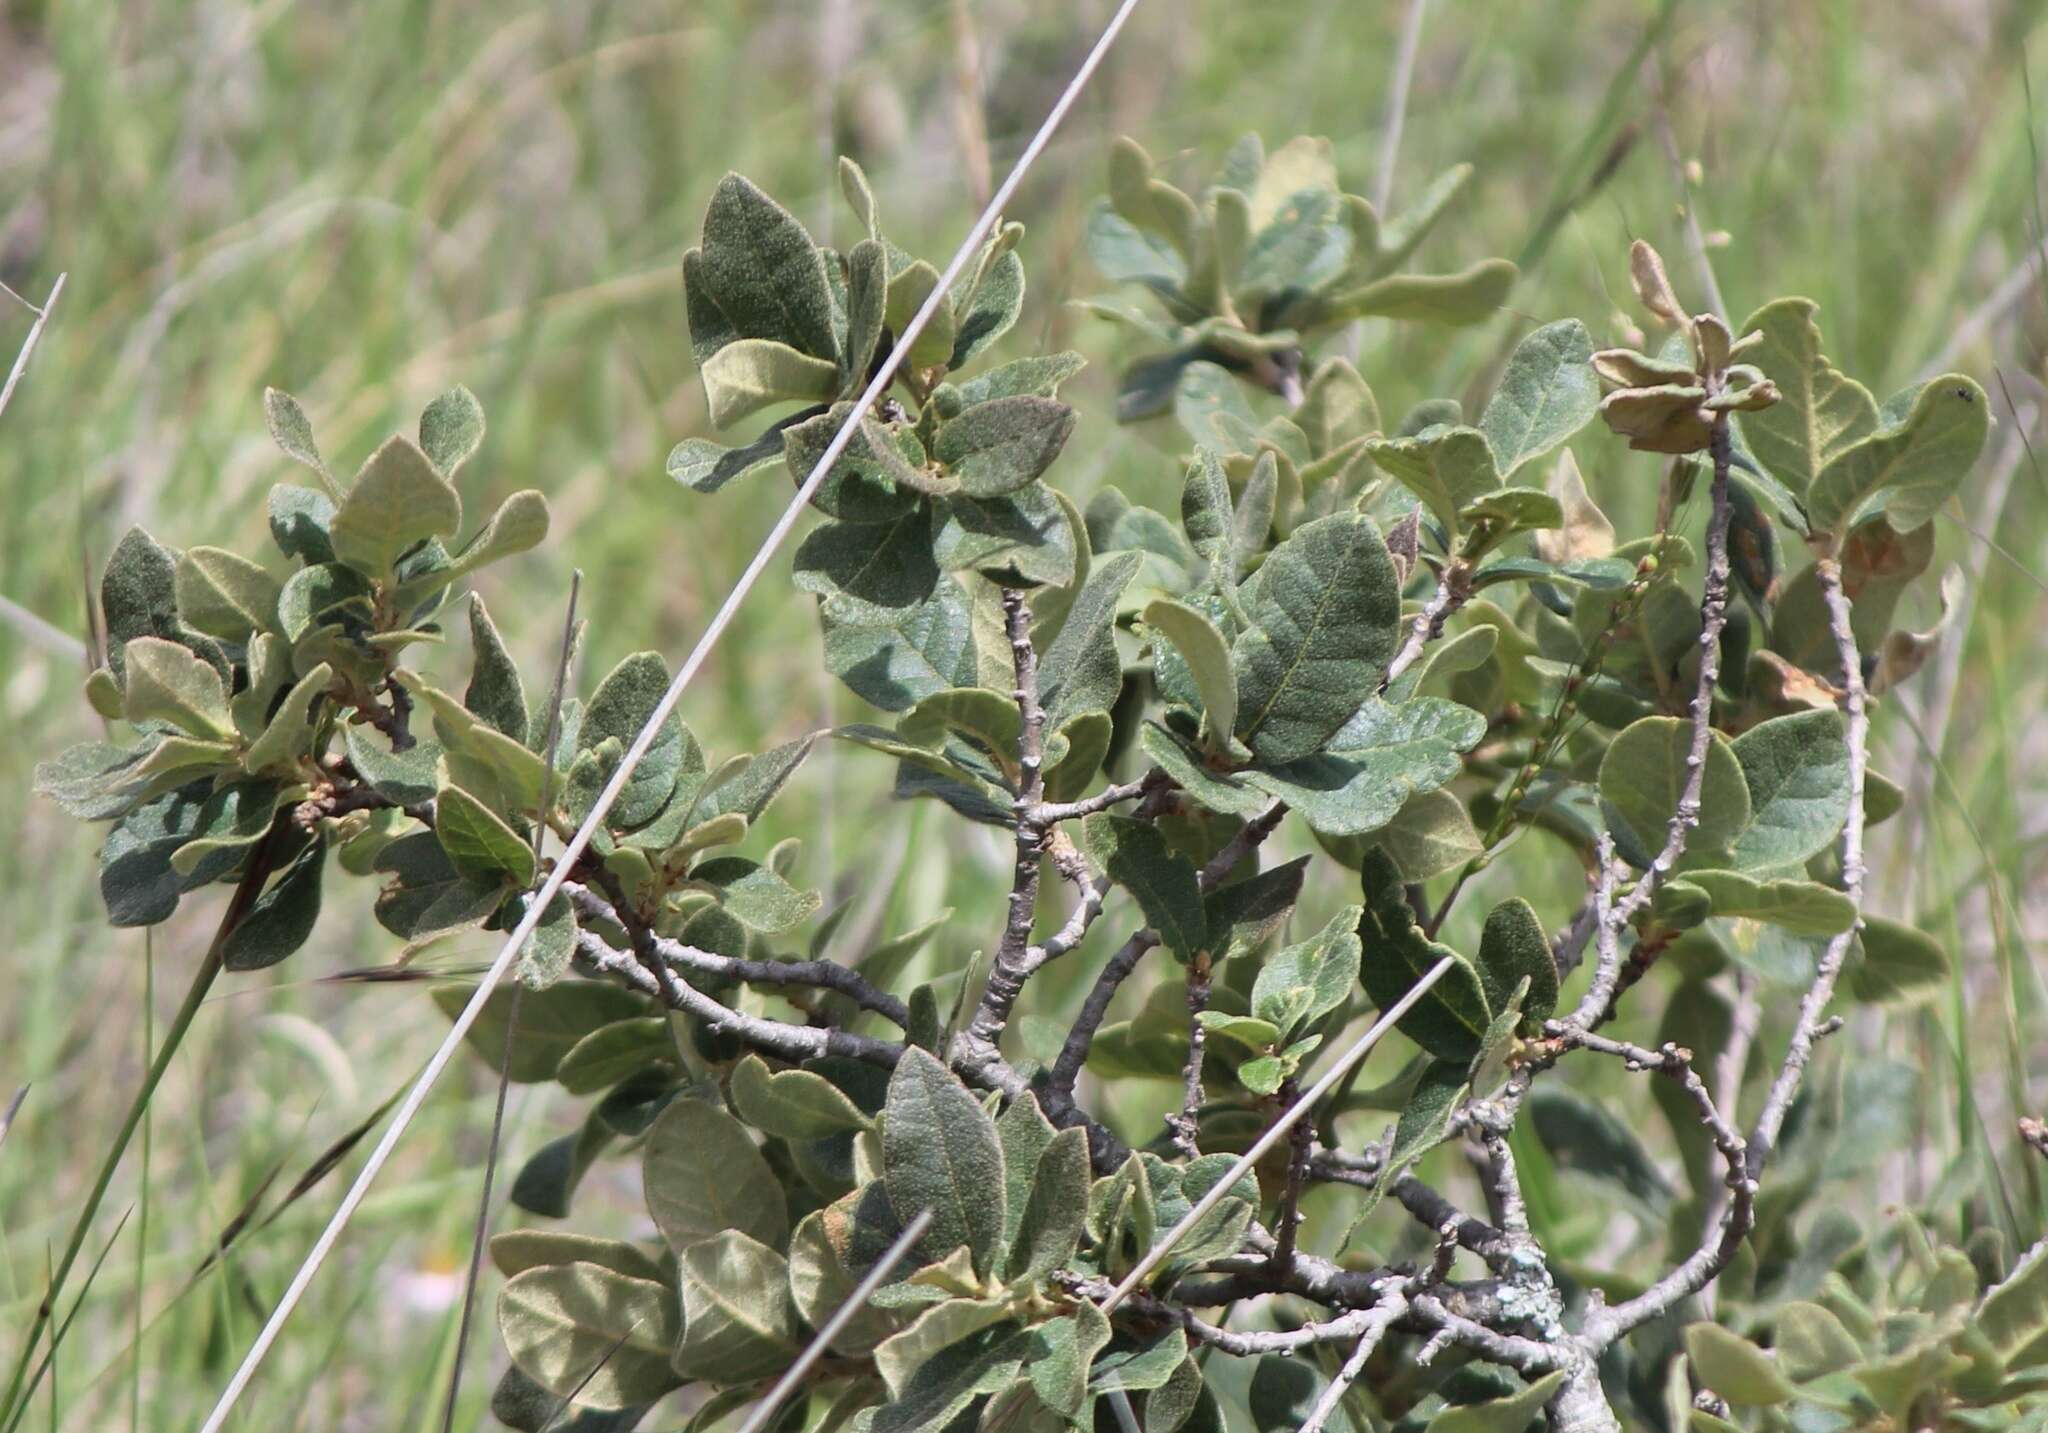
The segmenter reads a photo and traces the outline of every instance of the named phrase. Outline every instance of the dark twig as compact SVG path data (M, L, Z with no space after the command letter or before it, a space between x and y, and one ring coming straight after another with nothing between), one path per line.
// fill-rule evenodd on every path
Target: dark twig
M1207 952L1200 952L1189 968L1186 997L1188 1016L1188 1051L1183 1070L1183 1099L1180 1111L1167 1117L1175 1148L1187 1159L1199 1157L1199 1112L1204 1100L1203 1069L1205 1061L1206 1027L1201 1017L1207 1008L1211 992L1210 965Z
M1021 717L1017 748L1019 783L1012 803L1015 855L1006 921L991 964L988 981L963 1039L970 1049L995 1050L1017 1000L1032 972L1026 960L1035 916L1046 830L1038 811L1043 795L1043 730L1046 716L1038 700L1037 656L1030 635L1031 612L1020 589L1004 587L1001 596L1006 632L1010 643L1014 681L1013 694Z

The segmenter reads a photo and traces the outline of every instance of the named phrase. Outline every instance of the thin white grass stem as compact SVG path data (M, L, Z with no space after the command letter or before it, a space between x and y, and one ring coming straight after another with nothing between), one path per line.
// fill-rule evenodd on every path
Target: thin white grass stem
M1409 0L1404 17L1385 117L1373 197L1374 206L1384 221L1390 201L1426 6L1426 0Z
M783 513L771 529L677 673L590 812L571 839L404 1101L335 1213L314 1244L200 1431L218 1433L282 1328L436 1082L651 745L661 727L851 439L860 422L891 383L910 348L988 234L1133 11L1138 0L1123 0L1094 46L956 252L922 307L916 313Z
M1142 1284L1182 1237L1235 1187L1237 1181L1283 1138L1297 1121L1305 1116L1452 967L1451 956L1438 961L1396 1002L1261 1136L1166 1235L1143 1257L1100 1307L1106 1316Z
M26 368L31 355L37 344L64 288L69 273L60 273L42 307L36 311L37 316L17 356L6 380L4 387L0 387L0 414L4 412Z

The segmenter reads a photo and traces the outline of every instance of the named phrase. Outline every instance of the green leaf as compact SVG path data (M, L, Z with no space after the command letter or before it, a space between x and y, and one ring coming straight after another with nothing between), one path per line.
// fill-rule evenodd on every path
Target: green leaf
M1819 306L1809 298L1779 298L1748 316L1739 332L1761 332L1763 342L1744 357L1780 390L1777 404L1741 416L1742 434L1759 462L1798 498L1807 495L1816 478L1836 457L1874 432L1878 425L1877 403L1865 387L1836 370L1821 351L1821 335L1814 318Z
M1253 1013L1276 1029L1275 1042L1295 1039L1345 1002L1359 974L1361 947L1357 932L1364 910L1355 906L1340 910L1318 935L1273 954L1261 967L1250 994Z
M1422 882L1442 874L1480 855L1484 847L1463 801L1450 792L1440 789L1411 795L1391 821L1377 832L1374 841L1392 860L1405 882Z
M904 611L931 602L942 577L933 554L932 517L923 504L881 522L832 521L810 533L799 546L795 558L793 579L797 587L825 598L836 619L849 623L886 625L904 618Z
M963 404L969 407L995 399L1023 395L1055 397L1060 386L1086 366L1087 360L1079 353L1063 352L1057 354L1019 358L998 366L957 385Z
M1773 1341L1783 1373L1800 1383L1843 1371L1864 1359L1863 1350L1836 1315L1818 1303L1793 1301L1778 1309L1774 1323Z
M1021 311L1026 286L1024 265L1013 249L1002 254L981 276L964 308L957 311L957 333L947 364L950 370L960 370L1011 329ZM956 290L954 301L957 309L961 298Z
M726 1230L736 1231L771 1247L783 1246L789 1230L787 1203L780 1183L745 1128L727 1112L697 1099L676 1098L661 1112L648 1132L642 1164L643 1185L648 1211L670 1247L679 1253Z
M58 802L70 815L82 820L100 820L122 815L137 804L141 785L136 779L138 765L153 752L151 747L126 748L104 742L91 742L71 746L55 758L37 764L34 773L34 790Z
M1071 1421L1086 1405L1090 1374L1095 1357L1111 1340L1112 1330L1108 1320L1093 1303L1079 1303L1072 1314L1038 1324L1031 1330L1032 1348L1027 1358L1027 1370L1035 1393L1044 1406Z
M1523 1433L1541 1417L1545 1405L1569 1376L1560 1370L1546 1375L1511 1396L1447 1409L1430 1419L1425 1433Z
M529 991L550 988L568 972L580 927L573 908L566 896L558 892L549 902L540 919L523 944L512 973ZM514 909L522 916L531 897L522 896Z
M746 179L730 172L719 183L706 213L702 248L685 257L685 279L693 346L700 367L717 348L737 337L776 340L812 357L837 362L839 354L834 305L822 255L797 219Z
M765 1133L787 1139L819 1139L842 1131L870 1129L872 1123L840 1088L810 1070L788 1069L772 1072L758 1056L749 1054L734 1068L728 1089L735 1109L744 1121Z
M1143 560L1141 554L1125 551L1095 563L1056 638L1041 655L1038 671L1040 701L1046 712L1049 729L1056 730L1071 717L1085 711L1110 711L1122 686L1122 665L1115 648L1114 631L1117 605Z
M1530 983L1521 1008L1526 1026L1540 1026L1556 1009L1559 991L1557 971L1543 927L1528 901L1513 897L1496 905L1485 920L1476 964L1491 1008L1497 1011L1506 1009L1510 995L1524 979Z
M550 511L544 494L530 489L514 492L501 503L484 526L456 555L448 567L407 583L401 591L401 606L408 597L423 598L432 591L450 584L487 565L536 547L545 539L550 527Z
M806 1322L820 1329L852 1294L857 1281L835 1243L834 1229L850 1246L854 1233L848 1227L860 1196L856 1193L827 1209L813 1212L798 1223L789 1248L789 1288L797 1309ZM896 1315L870 1306L859 1311L830 1344L833 1351L847 1357L864 1357L896 1330Z
M1414 494L1441 524L1448 540L1454 540L1459 530L1459 513L1473 503L1499 490L1502 481L1486 436L1474 427L1436 425L1416 435L1368 439L1364 448L1375 464Z
M1585 326L1575 318L1541 326L1522 339L1511 356L1499 385L1483 412L1478 425L1492 452L1498 473L1505 481L1523 464L1548 453L1593 419L1600 399L1599 381L1592 367L1593 342Z
M1057 400L1033 396L1017 396L991 400L966 409L939 428L932 452L971 497L993 497L1013 492L1037 480L1063 448L1074 427L1075 411Z
M1775 1405L1792 1399L1796 1393L1771 1354L1735 1333L1712 1323L1692 1323L1683 1332L1684 1345L1695 1376L1706 1386L1732 1404L1747 1407Z
M636 1245L559 1230L521 1229L494 1234L488 1246L493 1265L508 1279L529 1269L579 1262L593 1264L632 1278L661 1281L664 1276L658 1263Z
M888 290L886 313L888 325L899 341L916 315L937 288L940 275L930 263L918 259L892 275ZM957 335L956 318L949 295L940 301L909 347L906 363L914 370L945 363L953 352Z
M846 255L846 303L847 319L846 346L839 363L839 389L843 392L857 391L867 380L885 327L888 280L888 257L886 245L871 238L856 243Z
M1851 994L1860 1001L1892 1005L1911 1005L1932 997L1948 986L1952 971L1949 957L1940 944L1918 929L1884 918L1866 915L1858 937L1862 957L1851 965L1847 977Z
M274 442L287 456L327 478L327 469L317 447L310 421L298 401L291 395L275 388L265 387L264 404L267 427Z
M176 563L175 600L181 620L198 631L233 642L245 643L252 634L275 626L281 584L259 565L221 548L199 547L188 550Z
M1815 478L1806 500L1814 532L1842 536L1879 501L1895 529L1905 532L1932 518L1971 470L1989 433L1988 401L1979 384L1964 375L1948 374L1929 381L1919 389L1906 415L1841 451Z
M481 404L468 388L458 385L432 401L422 414L419 426L419 447L442 474L452 478L480 447L485 433L485 419Z
M890 1080L882 1137L885 1184L898 1218L906 1222L928 1208L934 1219L922 1247L938 1256L966 1244L978 1271L986 1271L1000 1246L1004 1212L993 1194L1004 1187L1002 1152L993 1122L980 1104L946 1068L922 1049L906 1049Z
M1155 823L1103 811L1086 817L1083 823L1084 847L1109 880L1131 892L1150 926L1179 961L1187 963L1206 947L1202 902L1195 866L1187 857L1171 849Z
M787 429L818 415L815 409L807 409L771 425L758 439L738 447L728 447L700 437L685 438L671 450L665 469L672 479L698 492L715 492L733 480L784 456Z
M1288 802L1317 832L1330 836L1356 835L1380 829L1393 819L1412 794L1441 786L1463 771L1461 753L1476 744L1485 732L1485 718L1469 708L1438 698L1414 698L1396 705L1371 695L1327 742L1327 752L1242 774L1245 782Z
M1298 900L1303 884L1308 858L1304 857L1267 869L1214 891L1204 902L1204 920L1211 957L1216 963L1257 950L1282 927Z
M1268 765L1289 762L1324 749L1376 690L1397 645L1399 597L1392 561L1374 523L1364 514L1347 512L1305 523L1276 548L1240 592L1247 626L1235 639L1232 655L1240 697L1237 733Z
M624 745L632 743L660 703L671 683L667 665L657 652L643 652L626 657L606 675L586 706L577 739L577 752L589 750L610 738ZM654 740L611 809L609 824L628 831L650 823L685 783L692 785L688 795L694 797L694 781L702 778L705 767L701 748L672 709L659 726Z
M1005 772L1014 776L1022 718L1014 699L1006 693L982 687L959 687L937 692L920 700L898 723L898 732L908 741L937 750L950 732L974 743L1003 765Z
M1443 275L1394 275L1336 295L1330 301L1332 319L1373 317L1441 323L1454 326L1470 325L1487 319L1502 306L1518 275L1515 265L1503 259L1487 259L1455 273Z
M864 1433L942 1433L979 1395L997 1393L1013 1380L1029 1347L1026 1332L1011 1325L1000 1325L974 1337L958 1341L927 1361L914 1375L900 1396L884 1404Z
M163 720L201 739L233 740L236 735L219 671L185 646L159 637L145 636L128 641L124 649L125 686L123 715L131 724Z
M876 1368L895 1397L901 1398L921 1368L947 1349L1010 1319L1011 1311L999 1300L952 1298L932 1304L907 1327L886 1340L873 1352Z
M683 1315L682 1335L674 1350L672 1369L685 1378L737 1384L772 1376L786 1368L803 1346L802 1330L790 1289L788 1264L782 1255L736 1228L720 1232L677 1251Z
M1468 1060L1437 1059L1424 1066L1401 1108L1385 1164L1346 1237L1347 1246L1394 1182L1424 1156L1450 1138L1453 1116L1471 1089Z
M252 773L273 772L287 779L296 774L297 763L309 755L313 730L309 722L313 706L326 692L332 678L331 670L323 663L313 667L285 696L256 740L250 743L242 757L242 766Z
M599 1093L654 1066L676 1066L678 1059L672 1026L666 1016L642 1015L612 1022L588 1033L562 1056L554 1076L568 1094L579 1095Z
M319 917L326 850L325 835L317 835L273 883L262 893L245 916L233 926L221 951L225 970L250 972L277 964L299 949L311 935Z
M1619 816L1627 829L1615 833L1618 842L1634 841L1634 853L1622 851L1638 865L1664 848L1668 829L1686 785L1692 738L1691 723L1676 717L1651 716L1636 721L1614 738L1601 762L1598 779L1600 794ZM1725 851L1751 822L1751 804L1741 765L1727 740L1715 731L1708 746L1699 821L1688 837L1688 853Z
M927 600L898 609L878 609L829 599L821 605L826 666L858 696L883 710L902 711L936 692L971 684L975 677L975 650L968 602L953 580L938 581Z
M463 788L444 784L436 797L436 834L458 872L485 880L501 875L517 886L530 885L536 870L531 847L507 822Z
M932 556L946 572L972 568L1008 585L1065 587L1074 577L1076 556L1071 532L1058 497L1043 485L1031 485L1005 495L979 499L960 492L942 498L935 504L937 522L932 541Z
M675 1297L661 1282L632 1277L595 1263L575 1262L526 1270L510 1279L500 1296L498 1312L501 1335L516 1366L553 1395L601 1409L651 1404L681 1383L668 1362L680 1328Z
M2043 1349L2041 1334L2048 1329L2048 1251L2038 1244L2023 1255L2011 1273L1985 1295L1970 1322L2013 1367L2038 1367Z
M391 577L401 556L425 540L452 538L461 526L462 506L457 492L414 443L402 436L393 436L375 451L358 473L331 524L330 534L337 560L372 580Z
M463 704L471 713L498 731L523 744L527 739L529 715L523 683L480 594L472 592L469 597L469 618L473 652L472 678L464 694Z
M495 1073L505 1058L507 1035L515 1003L517 1007L516 1038L512 1041L509 1077L513 1083L536 1083L554 1080L562 1060L586 1037L617 1022L646 1015L648 1001L622 988L596 981L565 980L543 991L516 992L506 985L496 988L464 1038L480 1059ZM464 1009L475 991L472 985L440 985L431 992L435 1003L451 1021Z
M815 914L823 898L815 891L798 891L773 869L744 857L726 856L701 861L690 870L691 884L711 887L717 894L720 906L752 931L768 934L784 934Z
M783 402L817 402L829 400L838 391L839 375L834 362L809 356L785 343L763 338L742 338L723 346L700 367L708 402L708 416L715 427L724 428L761 409Z
M1250 1381L1247 1401L1254 1427L1263 1430L1297 1429L1307 1422L1329 1385L1325 1376L1306 1360L1267 1353L1258 1357ZM1341 1400L1322 1426L1327 1433L1361 1433L1360 1427Z
M1751 821L1735 840L1732 851L1738 865L1750 870L1793 866L1829 847L1846 819L1850 796L1849 754L1839 711L1815 710L1777 717L1752 726L1734 741L1731 748L1740 764L1752 805Z
M416 940L475 923L494 911L504 896L505 880L500 873L482 877L468 875L457 869L433 831L419 831L394 839L377 854L373 871L397 877L378 896L373 910L380 925L405 939Z
M1091 1182L1086 1132L1074 1127L1054 1134L1029 1174L1029 1190L1002 1269L1007 1280L1030 1279L1071 1264L1084 1230Z
M1493 1017L1480 976L1471 964L1449 947L1430 940L1418 925L1404 893L1399 873L1382 851L1368 851L1361 865L1366 914L1359 928L1363 946L1361 980L1368 995L1382 1011L1393 1006L1440 960L1449 959L1451 967L1400 1020L1397 1028L1438 1059L1467 1062L1478 1054Z
M298 558L308 564L332 563L334 556L329 532L336 509L335 504L325 493L298 485L282 484L272 487L268 500L268 520L275 544L285 556Z
M1238 698L1236 675L1231 663L1230 648L1217 626L1200 612L1184 604L1161 597L1148 604L1143 615L1146 624L1168 640L1188 666L1201 701L1206 728L1213 742L1220 741L1235 729Z
M135 526L127 531L109 556L101 582L101 612L105 624L109 659L116 677L123 675L125 643L147 636L178 640L181 631L176 602L177 553L158 544L144 529Z
M1847 895L1814 881L1799 879L1760 880L1738 872L1721 870L1695 870L1671 882L1667 889L1689 887L1706 893L1716 917L1742 918L1766 922L1803 936L1827 936L1849 929L1856 919L1856 905Z

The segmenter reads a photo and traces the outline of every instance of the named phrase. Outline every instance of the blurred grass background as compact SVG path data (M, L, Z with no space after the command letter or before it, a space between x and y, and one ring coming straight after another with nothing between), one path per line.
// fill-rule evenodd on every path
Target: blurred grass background
M168 542L267 551L262 495L291 474L262 431L262 386L296 392L340 469L456 381L482 396L491 436L463 483L472 512L520 486L550 494L557 532L546 549L492 571L482 589L533 674L546 671L573 566L584 570L585 686L629 650L685 651L787 494L768 476L701 499L664 478L668 447L705 424L688 356L678 265L719 174L746 171L826 237L847 230L829 159L851 152L875 180L892 238L942 258L971 220L980 163L1002 173L1109 14L1108 0L724 0L563 3L28 0L0 11L0 280L39 302L61 270L70 283L0 428L0 850L0 1099L31 1086L0 1151L0 1340L8 1356L144 1061L146 981L164 1019L218 916L218 895L192 899L154 938L106 929L94 884L98 836L28 792L34 762L94 733L77 653L21 616L84 632L83 581L132 522ZM1814 296L1833 357L1883 396L1938 361L1977 373L2002 420L1989 457L1940 527L1941 552L1975 579L1940 659L1880 716L1881 767L1928 798L1925 814L1876 833L1876 908L1927 925L1961 956L1951 996L1918 1016L1859 1016L1849 1038L1920 1069L1918 1159L1887 1168L1871 1199L1917 1195L1959 1153L2002 1171L2019 1232L2039 1233L2039 1203L2009 1131L2042 1082L2041 1003L2031 943L2044 918L2044 473L2033 458L2048 318L2041 294L2037 3L1725 3L1438 1L1427 6L1392 186L1395 206L1450 163L1476 163L1476 184L1421 257L1434 270L1504 252L1527 270L1501 321L1461 333L1366 330L1360 364L1390 415L1424 396L1485 389L1490 365L1529 322L1579 314L1603 337L1619 330L1631 236L1664 248L1682 293L1701 295L1680 212L1687 191L1732 315L1786 292ZM219 1230L279 1166L279 1187L413 1075L446 1025L417 987L313 983L399 953L369 917L370 888L334 882L315 943L274 975L230 980L202 1016L154 1111L147 1155L130 1154L92 1248L132 1211L50 1381L50 1427L194 1427L339 1191L324 1187L195 1282ZM1110 137L1122 131L1204 173L1239 132L1328 134L1352 190L1376 181L1403 4L1150 0L1021 193L1029 308L1006 347L1079 346L1097 362L1070 391L1085 413L1059 481L1082 498L1104 481L1170 509L1176 439L1112 426L1113 336L1067 303L1100 289L1078 246ZM470 1060L437 1094L241 1408L250 1429L436 1428L493 1090ZM889 809L886 766L851 754L816 758L755 841L803 834L808 878L857 898L858 928L895 931L957 907L932 960L950 970L993 937L1006 859L933 812ZM754 597L684 708L714 758L857 715L816 673L816 622L786 582L786 558ZM1648 519L1656 467L1608 442L1580 442L1590 485L1620 524ZM581 1115L560 1092L513 1091L507 1170ZM626 1233L639 1208L630 1171L614 1161L586 1186L577 1226ZM478 1319L458 1427L477 1426L502 1357L489 1316ZM0 295L0 351L13 355L33 315ZM1578 897L1569 872L1557 890L1525 890L1552 917ZM1349 898L1326 866L1305 918ZM437 963L487 958L481 934L434 951ZM1933 617L1932 580L1901 615Z

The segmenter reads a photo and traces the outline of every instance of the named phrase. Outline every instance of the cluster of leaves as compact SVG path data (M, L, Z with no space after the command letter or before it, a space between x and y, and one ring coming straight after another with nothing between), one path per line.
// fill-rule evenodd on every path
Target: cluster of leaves
M263 564L218 547L172 551L138 528L125 535L109 558L99 594L108 662L90 675L86 696L104 720L125 722L136 740L78 745L37 770L38 787L80 818L113 822L101 855L101 891L115 926L153 925L170 917L181 896L210 883L252 879L254 906L229 936L223 956L230 969L253 969L280 961L306 940L318 918L325 856L331 844L349 869L365 870L380 838L369 811L324 821L338 790L355 784L348 760L379 745L363 728L383 731L385 752L408 746L410 699L396 680L406 648L441 639L436 617L452 587L486 565L536 546L548 532L548 504L538 491L515 492L468 540L458 543L464 508L453 479L481 444L485 419L473 395L459 387L432 403L421 417L418 441L395 435L376 450L346 486L329 471L300 405L275 389L265 395L272 436L287 455L313 471L319 486L278 485L269 494L270 533L292 570L281 579ZM432 798L434 759L414 742L405 759L425 773L403 801ZM489 630L479 602L471 618Z
M1304 344L1340 325L1369 316L1467 326L1493 315L1515 282L1516 266L1503 259L1487 259L1455 274L1417 275L1397 272L1441 220L1472 176L1471 165L1459 165L1434 180L1406 212L1385 220L1365 197L1342 192L1329 140L1300 136L1268 155L1258 135L1248 134L1230 149L1220 169L1195 198L1161 177L1139 143L1121 138L1110 152L1109 195L1090 216L1088 253L1105 278L1144 287L1167 317L1165 325L1117 301L1095 301L1093 310L1164 350L1136 362L1119 380L1118 417L1128 423L1164 413L1192 388L1206 388L1218 368L1299 401Z
M1223 1426L1238 1395L1211 1373L1226 1351L1179 1299L1286 1292L1334 1307L1337 1269L1288 1285L1311 1136L1238 1180L1111 1317L1099 1306L1288 1108L1349 1025L1405 1001L1406 1069L1335 1107L1394 1116L1367 1152L1319 1151L1365 1186L1347 1247L1415 1294L1447 1277L1376 1257L1367 1219L1491 1098L1522 1111L1555 1167L1609 1183L1587 1226L1465 1291L1494 1312L1379 1328L1402 1358L1455 1342L1465 1360L1357 1378L1332 1426L1520 1430L1572 1373L1558 1289L1627 1292L1641 1270L1612 1270L1611 1207L1685 1248L1728 1187L1716 1143L1676 1080L1657 1084L1685 1160L1686 1200L1621 1120L1540 1074L1607 1012L1560 1024L1564 963L1525 899L1449 927L1455 900L1521 828L1566 851L1627 905L1633 983L1660 957L1677 976L1659 1039L1704 1057L1729 1042L1728 967L1774 990L1810 987L1830 941L1848 942L1848 991L1871 1002L1913 1001L1946 980L1946 956L1919 931L1861 915L1836 851L1858 787L1842 661L1819 566L1782 571L1781 524L1840 573L1869 690L1909 677L1933 641L1891 623L1933 553L1930 518L1970 470L1987 432L1982 391L1951 374L1879 403L1827 361L1808 300L1769 303L1740 330L1683 309L1647 247L1631 271L1661 344L1606 351L1572 318L1529 331L1476 415L1433 399L1388 425L1356 365L1304 346L1359 315L1474 322L1497 309L1514 271L1496 260L1441 279L1396 274L1466 178L1456 170L1395 222L1338 188L1327 142L1246 140L1197 202L1124 142L1090 244L1105 275L1151 289L1174 325L1122 384L1124 419L1172 412L1192 443L1172 515L1104 486L1082 506L1044 481L1077 422L1058 394L1078 355L1028 356L962 376L1016 322L1025 294L1018 225L1001 228L952 287L884 237L865 177L843 163L843 190L867 236L842 255L736 174L720 183L683 270L692 343L715 427L779 411L751 441L679 443L668 470L703 492L779 459L823 517L795 553L795 585L817 601L828 668L878 714L830 733L894 763L894 790L1015 836L1019 871L986 993L949 957L940 978L897 990L934 925L871 948L852 969L829 957L844 907L819 919L803 958L781 949L823 906L793 881L798 845L737 853L816 738L716 764L671 712L584 855L470 1037L492 1068L595 1100L580 1129L536 1153L513 1182L520 1209L560 1220L599 1156L635 1157L660 1249L545 1228L497 1236L508 1372L493 1407L514 1428L630 1429L677 1388L696 1389L699 1429L761 1398L915 1217L931 1219L910 1255L837 1335L785 1426L811 1430ZM541 495L518 493L465 545L454 477L483 437L481 411L458 389L340 485L291 399L270 396L272 432L321 486L275 490L270 521L290 576L213 548L175 555L138 531L114 553L103 594L111 660L87 694L138 741L77 747L41 771L43 789L110 831L102 880L115 924L153 924L202 883L243 883L223 933L230 969L281 960L315 925L325 858L383 879L376 918L408 944L518 921L539 871L539 838L587 819L670 685L659 655L626 657L583 700L522 678L480 597L468 596L471 676L459 696L404 661L462 578L545 535ZM1762 1208L1728 1303L1776 1360L1715 1325L1689 1339L1692 1369L1727 1400L1847 1412L1999 1407L2034 1394L2028 1343L1969 1331L2033 1296L2025 1272L1982 1299L1951 1268L1903 1290L1867 1255L1835 1276L1797 1254L1799 1196L1846 1172L1847 1127L1878 1095L1834 1085L1793 1111L1781 1202ZM1125 900L1141 921L1128 960L1161 946L1174 962L1124 1020L1083 1011L1056 1063L1011 1065L999 1037L1025 981ZM1660 530L1620 542L1568 447L1598 415L1633 448L1668 455ZM1186 1117L1132 1152L1074 1097L1082 1066L1100 1079L1182 1082ZM1263 865L1258 844L1292 814L1359 895L1306 939L1287 932L1316 856ZM1298 1426L1327 1382L1254 1341L1248 1405L1259 1426ZM1677 1345L1644 1338L1610 1384L1659 1419ZM1081 893L1069 934L1030 946L1040 858ZM827 469L814 470L922 310L893 382ZM1215 1265L1274 1249L1260 1279L1216 1293ZM1706 563L1674 526L1711 485ZM1900 789L1872 772L1862 786L1869 821L1897 810ZM1561 1349L1552 1362L1501 1357L1480 1332Z
M2038 1426L2048 1407L2048 1251L2034 1249L2006 1276L1991 1283L1968 1251L1943 1242L1937 1230L1907 1214L1881 1237L1867 1242L1854 1235L1808 1296L1789 1298L1755 1314L1766 1348L1722 1323L1696 1323L1685 1330L1684 1343L1692 1371L1707 1392L1688 1416L1690 1433L1733 1433L1738 1408L1756 1419L1754 1426L1773 1430L1844 1429L1877 1427L1999 1430Z
M1113 1173L1093 1179L1084 1131L1054 1128L1028 1094L997 1112L923 1048L909 1047L892 1071L830 1057L778 1070L748 1054L707 1085L675 1097L648 1127L640 1153L648 1210L667 1247L658 1257L633 1246L566 1234L511 1232L493 1240L492 1254L508 1278L499 1321L517 1368L497 1399L516 1427L535 1390L602 1409L640 1410L686 1382L716 1390L696 1415L705 1423L757 1399L921 1211L931 1216L902 1277L888 1281L828 1347L846 1371L832 1394L838 1422L860 1430L940 1428L983 1398L1017 1416L1073 1418L1112 1389L1136 1400L1148 1427L1222 1427L1180 1330L1116 1330L1093 1303L1072 1293L1076 1280L1122 1274L1226 1172L1232 1160L1216 1154L1182 1167L1141 1151ZM1240 1245L1259 1195L1249 1175L1176 1248L1157 1284Z

